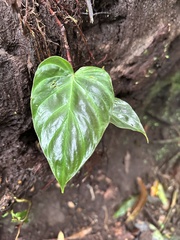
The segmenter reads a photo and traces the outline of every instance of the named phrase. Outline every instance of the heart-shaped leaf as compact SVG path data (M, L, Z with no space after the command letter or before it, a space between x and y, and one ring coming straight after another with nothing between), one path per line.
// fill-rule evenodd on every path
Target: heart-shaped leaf
M39 66L35 74L31 96L31 108L34 127L38 137L42 149L49 163L53 173L58 181L63 192L67 183L77 172L92 154L109 123L114 100L114 95L110 76L105 70L95 67L82 67L75 74L69 62L57 56L53 56L43 61Z
M149 142L148 138L144 129L137 115L130 105L126 102L120 99L116 98L115 97L113 109L111 116L110 122L119 128L128 129L142 133L146 138L147 142Z

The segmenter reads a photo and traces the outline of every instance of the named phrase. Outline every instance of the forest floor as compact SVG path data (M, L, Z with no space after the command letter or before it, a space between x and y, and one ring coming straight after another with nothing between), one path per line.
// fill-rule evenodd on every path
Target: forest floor
M63 234L66 240L78 239L91 240L157 240L169 239L176 240L180 239L180 198L178 193L180 184L180 131L179 127L180 115L179 109L180 103L180 98L179 94L167 98L164 94L172 91L172 84L165 84L161 91L157 94L151 95L151 101L144 105L144 110L136 109L147 132L150 142L148 145L142 134L125 130L121 130L111 125L107 129L100 144L91 158L77 175L68 185L63 196L60 192L60 189L55 180L49 179L49 183L40 183L32 189L34 193L39 186L42 190L28 199L32 202L32 206L29 215L28 223L24 223L21 229L19 240L51 240L56 239L63 240ZM11 222L11 215L0 219L0 240L14 240L17 233L17 225ZM138 196L137 201L130 213L126 211L125 202L134 195ZM124 206L123 210L125 215L114 219L114 214L120 206ZM19 203L13 207L21 210L25 205ZM132 221L127 222L127 214L131 217Z

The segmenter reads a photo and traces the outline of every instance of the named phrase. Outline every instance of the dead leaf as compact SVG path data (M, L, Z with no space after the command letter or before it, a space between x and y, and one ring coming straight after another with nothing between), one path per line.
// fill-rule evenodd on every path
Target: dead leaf
M60 231L58 235L57 240L65 240L64 235L62 231Z
M151 195L152 197L157 196L158 188L159 181L157 180L156 179L151 187Z
M166 211L169 207L169 202L166 196L166 194L162 184L160 182L158 185L158 190L157 195L161 201L163 205L163 207Z
M93 228L89 227L85 229L83 229L77 233L74 234L66 238L68 240L73 240L78 239L78 240L83 238L87 235L91 233L92 229Z
M113 199L115 199L117 191L115 187L114 186L110 186L110 188L109 186L104 194L104 199L108 200Z

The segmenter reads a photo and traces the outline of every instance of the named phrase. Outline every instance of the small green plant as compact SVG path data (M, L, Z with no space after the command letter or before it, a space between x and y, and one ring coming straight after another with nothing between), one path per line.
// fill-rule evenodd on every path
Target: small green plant
M142 133L147 137L138 117L131 107L125 102L115 97L110 76L104 69L96 67L83 67L74 73L73 69L70 63L61 57L53 56L46 59L39 65L35 74L31 95L31 105L32 117L35 130L38 137L41 148L48 161L53 173L60 185L62 193L67 183L79 170L92 154L101 139L103 134L110 122L120 128L128 129Z
M11 216L11 222L15 223L16 225L17 223L17 233L15 239L16 240L20 239L18 238L20 234L21 230L21 228L23 224L28 222L28 218L31 207L31 201L30 201L26 199L19 199L15 197L14 198L17 203L24 203L28 204L27 209L17 212L14 212L13 208L12 210L5 213L2 217L4 218L10 214Z

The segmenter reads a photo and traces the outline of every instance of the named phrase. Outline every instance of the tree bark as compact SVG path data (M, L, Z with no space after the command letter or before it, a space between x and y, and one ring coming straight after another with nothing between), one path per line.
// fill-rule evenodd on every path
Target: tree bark
M115 94L122 96L128 95L137 100L135 104L139 106L156 80L162 79L180 66L180 2L176 0L142 0L96 1L93 6L94 16L94 23L90 24L86 9L86 2L74 0L68 1L36 1L27 0L22 2L18 0L12 1L0 0L0 120L0 212L6 212L14 201L14 196L19 197L25 194L37 181L43 181L51 175L47 162L38 147L37 139L33 129L29 104L33 76L38 64L49 55L59 55L66 58L71 54L73 66L76 69L84 65L91 65L104 66L112 77Z

